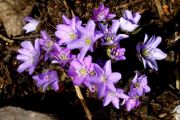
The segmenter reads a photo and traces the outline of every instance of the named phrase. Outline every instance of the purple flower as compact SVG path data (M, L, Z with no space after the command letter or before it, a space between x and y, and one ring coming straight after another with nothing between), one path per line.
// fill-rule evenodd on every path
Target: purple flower
M37 27L40 22L40 21L31 17L26 17L24 18L25 22L28 22L23 28L24 31L25 29L27 34L28 33L35 31Z
M125 48L120 48L118 45L116 48L108 49L107 53L109 57L113 60L117 61L121 60L125 60L127 58L124 56L125 52Z
M85 27L77 26L76 26L78 31L79 31L81 35L80 38L74 41L67 45L68 48L70 49L74 49L79 48L80 50L80 56L78 56L82 59L83 59L88 51L88 50L92 52L93 52L93 46L96 41L104 35L101 33L96 33L95 30L95 24L93 20L90 20Z
M41 74L40 74L33 76L33 79L36 80L37 84L37 87L43 87L43 91L45 91L46 90L48 86L52 86L50 87L56 91L59 90L58 80L59 80L58 76L56 71L52 70L47 70L47 71Z
M102 2L98 8L93 10L93 20L96 21L104 21L108 19L112 19L117 16L115 14L111 14L109 13L109 9L107 6L106 8Z
M147 76L146 75L142 75L138 72L136 72L136 74L132 81L131 87L130 90L131 92L134 91L133 93L136 93L140 96L144 95L143 94L143 93L147 93L150 92L151 89L150 88L147 84Z
M117 72L112 72L111 63L111 62L109 59L104 66L103 70L99 65L95 64L94 67L95 73L96 71L96 76L90 77L91 78L91 82L97 84L98 86L98 95L99 97L103 97L104 96L106 91L109 90L114 91L112 92L116 92L116 89L114 85L116 83L121 79L121 74Z
M61 44L67 45L65 44L68 44L77 39L78 39L78 33L76 29L76 19L75 17L70 20L68 19L64 16L66 18L65 21L69 24L59 24L57 27L57 31L55 33L56 36L60 39L58 43L58 44L62 45Z
M46 53L45 54L44 61L46 61L48 59L50 51L51 52L53 48L54 41L52 41L52 40L46 32L47 31L41 31L42 38L40 40L39 38L39 43L42 47L42 48Z
M75 55L73 55L70 53L70 49L66 48L64 48L60 47L57 43L54 43L53 48L53 50L50 54L50 55L52 59L52 63L57 63L61 65L63 67L74 58L75 58Z
M131 111L130 110L135 108L139 106L140 105L139 96L137 96L134 92L133 94L134 90L133 92L129 92L129 97L126 101L126 103L125 101L127 111Z
M109 90L107 91L105 96L104 99L103 106L107 106L111 101L113 105L113 106L118 109L119 109L119 98L126 100L129 98L126 94L123 93L124 91L120 89L117 89L116 92L111 91Z
M134 31L139 25L137 25L141 17L141 15L137 12L133 14L131 11L127 10L126 9L123 13L123 17L120 18L120 28L125 31L130 32Z
M121 23L117 20L112 20L112 25L108 30L108 24L104 25L101 23L99 25L101 29L102 33L103 31L104 37L101 39L103 40L102 44L105 45L109 45L118 44L120 40L130 37L128 35L124 34L120 34L116 35L120 24Z
M64 15L62 15L62 18L63 24L70 25L71 25L74 20L72 18L71 20ZM75 19L76 25L81 25L82 21L78 18L80 17L74 17Z
M90 56L85 57L83 60L81 60L77 59L70 62L70 66L68 72L68 74L71 78L72 76L73 82L74 84L79 86L80 85L85 82L89 75L90 76L93 72L93 66L94 64L92 62L92 57Z
M23 63L18 67L17 71L20 73L21 73L25 70L28 69L29 73L30 76L34 71L38 63L40 55L40 48L38 39L36 39L35 42L34 47L30 41L25 41L21 43L21 47L23 47L17 51L21 54L19 54L17 55L17 59L24 62L25 63Z
M97 87L99 87L95 84L91 83L91 79L88 79L91 77L88 77L93 75L90 74L92 73L88 74L90 75L85 79L83 83L93 94L96 90L97 92ZM90 71L92 72L94 71Z
M147 65L152 69L156 71L158 70L158 66L157 65L156 60L161 60L165 58L166 58L167 54L162 51L156 47L160 44L161 40L161 37L157 36L159 37L155 37L154 34L148 41L148 37L146 33L145 35L144 42L142 43L138 43L136 47L136 48L138 55L138 56L141 62L142 61L145 69L147 66Z

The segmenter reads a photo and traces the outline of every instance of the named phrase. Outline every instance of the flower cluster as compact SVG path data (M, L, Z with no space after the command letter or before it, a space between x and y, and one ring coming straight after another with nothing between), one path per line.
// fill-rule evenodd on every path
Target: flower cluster
M44 62L50 61L53 64L59 65L66 72L68 76L72 81L74 85L87 87L92 93L97 91L99 99L103 99L103 106L106 106L112 102L113 106L119 110L121 100L121 105L125 105L128 111L135 108L140 105L139 97L140 97L151 90L147 83L147 76L140 72L136 71L134 77L131 81L131 85L129 87L129 91L125 91L117 85L121 79L123 75L119 72L114 72L111 65L126 59L126 48L122 48L121 41L129 38L130 36L129 32L133 32L137 27L139 27L138 23L141 17L140 13L133 13L128 10L123 11L122 17L118 19L114 19L117 15L109 13L109 8L105 7L102 2L99 7L94 9L93 14L92 20L87 21L87 23L83 23L78 17L74 17L70 19L63 15L62 17L63 21L61 24L57 25L57 29L55 32L56 40L52 39L45 31L41 31L41 38L36 39L34 45L29 41L25 41L21 43L21 47L18 51L17 59L23 62L17 70L20 74L21 73L26 70L29 71L29 75L32 75L38 64L41 60L42 57ZM143 63L145 70L147 66L156 71L159 69L155 60L161 60L165 58L166 54L156 47L161 43L161 37L157 37L153 36L148 40L147 34L145 34L144 42L136 44L136 48L139 60ZM58 75L56 71L48 68L45 72L35 75L33 75L33 79L37 82L37 87L42 87L44 92L49 87L56 91L59 89L59 80ZM99 46L104 49L106 49L109 60L104 61L104 66L95 62L94 57L91 53L95 51ZM29 23L24 27L27 33L33 31L37 26L39 22L28 18ZM72 52L76 49L77 52Z

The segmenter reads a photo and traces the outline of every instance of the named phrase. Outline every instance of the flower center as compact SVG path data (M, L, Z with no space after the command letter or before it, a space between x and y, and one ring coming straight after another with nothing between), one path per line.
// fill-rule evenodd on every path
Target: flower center
M114 41L115 35L114 33L113 35L111 28L109 31L105 36L106 41L108 42L112 42L113 39Z
M100 80L104 83L107 82L108 79L106 75L105 76L104 74L100 76Z
M53 41L47 41L46 46L47 47L49 48L50 47L53 45Z
M135 83L134 85L137 89L138 87L139 89L140 85L139 83Z
M98 20L102 20L104 17L105 16L103 12L102 12L98 14L97 18Z
M57 56L61 59L59 60L67 60L69 58L64 54L60 54Z
M108 95L113 96L117 96L116 92L114 92L110 91L109 93L108 91Z
M117 50L113 49L115 50L112 50L111 54L116 57L122 56L123 54Z
M88 73L87 69L84 67L81 68L76 72L79 76L84 77L86 77Z
M144 57L148 57L150 55L150 51L148 49L144 49L142 50L142 54Z
M106 39L107 42L110 42L112 39L112 37L108 36Z
M73 40L77 37L76 36L73 32L71 35L70 33L70 39Z
M47 81L51 80L52 78L52 76L48 75L46 75L44 79Z
M86 45L90 45L91 43L91 39L87 38L85 40Z

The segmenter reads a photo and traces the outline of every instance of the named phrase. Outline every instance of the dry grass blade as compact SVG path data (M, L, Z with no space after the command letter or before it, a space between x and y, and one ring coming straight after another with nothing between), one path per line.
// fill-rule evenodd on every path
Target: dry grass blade
M14 43L14 41L0 34L0 40L2 40L9 43Z
M80 86L74 86L78 97L85 111L86 115L88 119L88 120L92 120L92 116L87 106L83 96L79 87Z
M163 18L164 14L162 7L162 6L159 0L154 0L154 2L156 6L159 16L161 19Z

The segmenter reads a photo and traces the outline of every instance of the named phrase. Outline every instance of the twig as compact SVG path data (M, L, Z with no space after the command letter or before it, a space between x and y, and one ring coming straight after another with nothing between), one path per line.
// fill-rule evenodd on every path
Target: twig
M86 115L88 119L88 120L92 120L92 116L88 108L83 96L79 87L80 86L74 86L78 97L85 111Z
M154 2L156 6L158 13L160 18L163 18L164 14L162 7L162 6L159 0L154 0Z
M18 40L22 40L32 38L37 38L43 36L39 34L37 35L23 36L15 37L12 39ZM47 32L48 36L52 37L56 36L55 35L48 33Z
M0 35L0 39L6 42L10 43L14 43L14 41L6 37L1 34Z
M119 6L118 8L126 8L130 6L132 6L139 3L145 1L143 0L137 0L130 2Z

